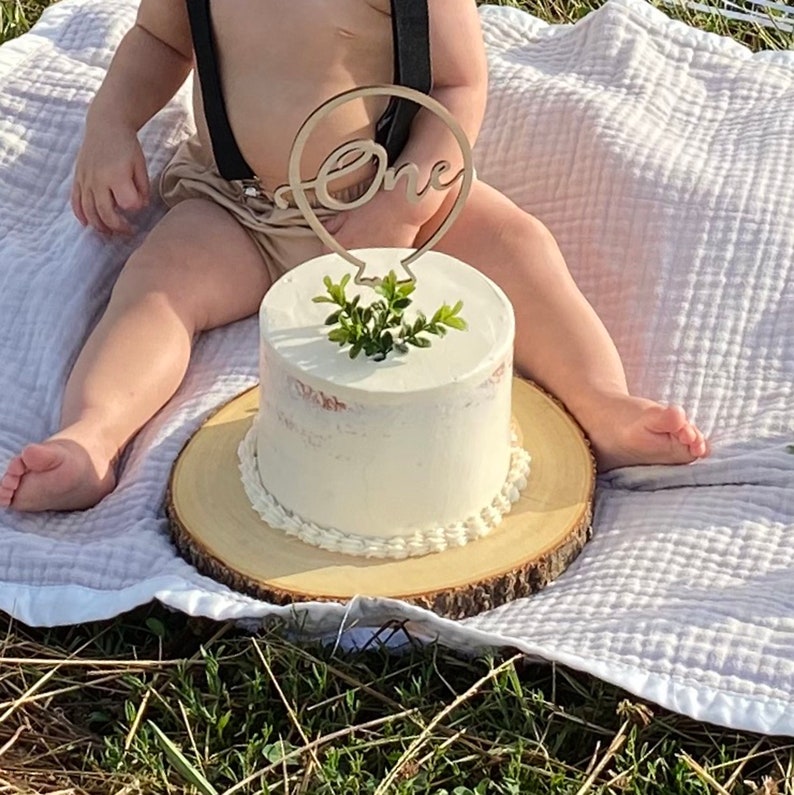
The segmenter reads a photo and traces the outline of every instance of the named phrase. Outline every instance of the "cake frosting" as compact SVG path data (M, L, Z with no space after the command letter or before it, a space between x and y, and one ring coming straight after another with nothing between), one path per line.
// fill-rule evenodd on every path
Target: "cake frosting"
M443 303L463 302L462 316L468 321L468 331L451 330L444 338L432 337L432 347L393 354L379 363L360 355L356 360L327 340L329 304L316 304L311 299L322 292L325 275L337 283L352 267L335 253L315 258L288 272L271 287L260 308L260 378L259 413L240 450L242 478L251 503L267 523L312 544L353 555L402 558L459 546L492 531L525 487L530 457L516 443L511 427L511 394L514 318L506 295L484 275L453 257L430 250L415 263L416 287L407 315L410 320L418 310L430 315ZM390 269L400 274L399 262L409 251L396 249L365 249L354 253L367 263L367 276L384 276ZM371 288L349 283L347 295L362 294L362 305L378 298Z

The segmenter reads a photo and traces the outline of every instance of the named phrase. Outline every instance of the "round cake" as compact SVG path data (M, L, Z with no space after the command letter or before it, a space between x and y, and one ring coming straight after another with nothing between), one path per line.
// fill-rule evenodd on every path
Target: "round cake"
M430 317L444 303L464 302L460 313L469 327L432 338L432 346L391 354L381 362L361 355L351 360L348 350L328 342L329 305L311 300L324 292L324 276L337 284L352 266L333 253L310 260L284 275L270 289L260 308L260 391L258 416L239 450L245 492L264 521L314 545L352 555L399 558L442 551L485 535L495 527L526 485L530 457L517 444L511 429L511 396L514 314L506 295L481 273L453 257L430 250L415 263L416 288L405 317L411 321L419 311ZM367 263L367 276L385 276L391 269L401 276L400 259L411 252L397 249L363 249L354 253ZM347 287L348 297L360 294L362 307L379 298L372 288L351 283Z

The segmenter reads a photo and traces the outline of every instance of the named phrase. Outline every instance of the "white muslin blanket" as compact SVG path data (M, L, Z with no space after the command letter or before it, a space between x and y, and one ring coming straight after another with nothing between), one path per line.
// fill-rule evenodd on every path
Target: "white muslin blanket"
M506 645L583 670L697 719L749 730L794 735L794 457L786 448L794 439L794 52L753 55L739 44L673 22L640 0L612 0L574 26L549 26L516 9L486 7L481 11L492 70L490 100L475 158L479 174L543 220L555 234L579 284L614 335L635 392L685 406L712 441L713 456L693 466L632 468L613 472L599 482L593 538L571 568L542 593L456 623L400 602L359 598L348 604L309 604L281 609L240 595L195 572L171 547L163 503L168 474L179 450L210 411L257 381L257 326L254 318L201 337L186 380L177 395L138 436L125 457L119 488L92 511L71 514L23 515L0 510L0 608L31 625L52 625L108 617L153 599L190 614L222 619L297 618L315 636L407 617L416 632L462 650ZM134 18L136 0L61 0L31 32L0 49L0 470L26 442L44 438L56 428L63 385L76 355L134 241L106 242L74 221L68 206L70 178L87 104L102 79L113 49ZM191 126L187 87L142 133L153 177ZM164 210L154 205L140 221L142 235Z

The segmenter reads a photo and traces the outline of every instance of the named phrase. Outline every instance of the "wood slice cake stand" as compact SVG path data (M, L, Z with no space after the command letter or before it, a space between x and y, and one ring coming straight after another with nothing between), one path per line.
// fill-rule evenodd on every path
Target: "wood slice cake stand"
M167 505L175 545L199 570L234 589L277 604L314 600L344 601L356 595L397 598L430 609L443 616L461 619L539 590L565 570L589 539L596 468L588 443L576 424L558 403L534 385L516 378L513 384L513 412L521 443L532 457L528 485L501 524L486 537L446 552L399 560L370 559L329 552L307 544L267 525L251 507L239 474L237 449L257 412L258 388L251 389L228 403L212 416L187 443L172 470Z

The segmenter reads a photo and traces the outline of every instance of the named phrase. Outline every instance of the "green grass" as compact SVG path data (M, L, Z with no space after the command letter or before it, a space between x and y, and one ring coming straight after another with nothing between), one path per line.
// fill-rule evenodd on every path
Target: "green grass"
M0 792L29 793L328 793L447 793L451 795L506 795L516 793L629 793L633 795L781 794L794 792L794 743L717 729L638 703L620 690L594 679L550 665L532 664L508 651L495 658L464 659L440 647L418 647L398 656L376 649L352 656L326 647L291 643L276 625L253 637L229 625L188 618L151 605L109 622L38 631L8 621L1 652L4 662L0 679Z
M36 2L36 0L0 0L0 43L27 31L40 14L44 7L50 4L49 2Z
M169 793L429 793L453 795L571 794L657 795L794 795L794 742L719 729L640 703L615 687L558 666L532 664L508 651L493 658L465 659L441 647L413 647L406 654L390 655L376 649L350 656L329 648L292 643L277 625L254 637L229 625L188 618L153 605L105 622L48 630L28 628L6 617L0 649L0 793L122 795ZM792 47L783 35L679 10L685 21L740 39L754 47ZM23 32L36 20L42 3L0 0L0 42ZM545 0L531 10L547 19L573 21L592 7L584 3Z

